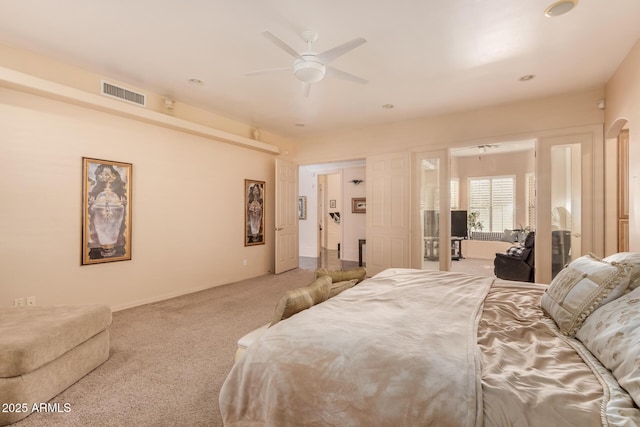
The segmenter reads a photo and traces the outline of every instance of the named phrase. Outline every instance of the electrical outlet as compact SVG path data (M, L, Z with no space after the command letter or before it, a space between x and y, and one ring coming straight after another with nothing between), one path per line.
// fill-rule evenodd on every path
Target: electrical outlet
M24 307L25 305L25 299L23 298L17 298L15 299L14 300L14 307Z
M244 259L243 262L243 266L247 266L247 259Z
M36 297L34 296L29 296L31 297L27 297L26 304L27 302L27 306L35 306L36 304Z

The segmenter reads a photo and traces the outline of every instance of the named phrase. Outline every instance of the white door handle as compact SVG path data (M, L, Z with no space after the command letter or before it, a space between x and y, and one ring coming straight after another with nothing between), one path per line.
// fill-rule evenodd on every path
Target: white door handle
M285 230L283 229L285 228L280 228L278 227L274 230L279 231Z

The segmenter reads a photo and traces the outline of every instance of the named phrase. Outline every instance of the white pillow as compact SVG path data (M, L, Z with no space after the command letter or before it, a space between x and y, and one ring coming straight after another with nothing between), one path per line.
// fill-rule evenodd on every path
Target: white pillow
M575 260L557 274L541 298L541 307L556 323L563 334L573 336L587 317L600 306L624 294L629 286L631 270L629 264L616 262L610 263L598 258L592 253Z
M575 336L599 359L601 363L611 371L620 384L631 396L637 405L640 406L640 287L635 290L601 307L588 317Z
M630 284L629 289L634 289L640 286L640 253L634 252L620 252L607 257L602 260L610 262L626 263L630 265L631 271Z

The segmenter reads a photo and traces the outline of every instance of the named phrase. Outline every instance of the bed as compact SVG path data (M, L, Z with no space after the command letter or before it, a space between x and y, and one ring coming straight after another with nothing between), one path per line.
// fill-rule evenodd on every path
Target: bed
M329 299L272 326L248 348L243 357L235 363L221 389L219 402L225 426L640 426L640 333L640 254L618 254L614 260L582 257L563 270L550 286L455 273L390 268Z

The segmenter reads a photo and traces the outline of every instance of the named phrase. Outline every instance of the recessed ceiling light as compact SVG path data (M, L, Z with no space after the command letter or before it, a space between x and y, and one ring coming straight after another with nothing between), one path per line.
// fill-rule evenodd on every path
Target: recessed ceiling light
M192 78L188 80L188 83L192 85L198 86L202 86L204 83L203 81L195 78Z
M527 81L532 80L535 76L531 74L529 75L525 75L519 78L520 81Z
M548 17L554 17L562 15L572 10L577 4L579 0L561 0L557 1L546 8L544 14Z
M394 105L392 104L386 104L382 105L382 108L385 109L393 109L394 107Z

